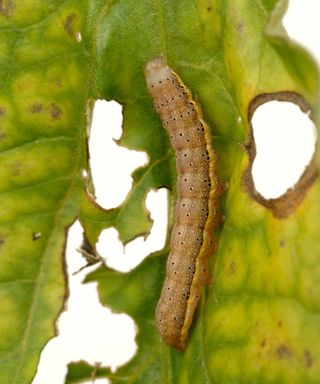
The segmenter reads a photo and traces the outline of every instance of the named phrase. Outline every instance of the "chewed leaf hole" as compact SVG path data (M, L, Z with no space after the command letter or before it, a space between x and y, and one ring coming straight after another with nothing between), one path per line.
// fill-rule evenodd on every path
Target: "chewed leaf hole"
M89 141L90 165L95 191L97 203L104 208L112 208L121 204L130 190L132 185L132 179L131 174L134 169L146 164L148 160L145 153L127 149L118 145L115 141L121 137L122 131L122 106L115 101L97 100L94 107Z
M256 150L256 155L252 167L252 177L256 191L265 199L278 198L297 183L309 164L314 154L317 137L315 126L307 113L302 112L298 105L291 102L283 101L269 101L259 106L255 111L251 120Z
M149 191L146 200L146 207L149 211L153 224L149 234L146 239L139 237L129 242L124 248L118 237L118 232L113 228L109 228L102 231L97 244L97 251L105 261L107 265L113 269L123 272L127 272L131 270L141 263L142 260L151 253L159 250L163 248L165 244L167 227L168 223L167 216L162 214L168 210L168 191L164 187L156 191Z

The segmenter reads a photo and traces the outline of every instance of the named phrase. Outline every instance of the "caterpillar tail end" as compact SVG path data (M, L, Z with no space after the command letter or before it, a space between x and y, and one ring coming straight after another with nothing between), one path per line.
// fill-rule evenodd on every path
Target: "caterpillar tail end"
M184 336L181 332L181 328L176 326L176 323L173 321L163 321L168 316L172 318L172 316L170 316L170 312L166 306L160 300L157 306L156 311L156 325L157 329L163 340L168 346L175 348L180 351L184 351L186 346L186 341L185 343L186 338Z

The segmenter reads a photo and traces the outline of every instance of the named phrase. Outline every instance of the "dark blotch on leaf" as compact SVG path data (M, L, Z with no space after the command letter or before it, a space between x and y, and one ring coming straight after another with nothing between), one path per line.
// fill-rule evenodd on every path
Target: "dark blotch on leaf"
M287 359L292 357L292 353L288 348L288 347L284 345L280 345L276 350L276 355L281 359Z
M64 28L67 33L71 36L73 36L73 32L72 25L73 22L76 17L76 14L74 13L70 13L66 18L64 24Z
M10 167L11 172L12 176L15 176L16 177L20 175L21 173L21 172L23 165L20 161L15 161L17 162L12 163Z
M280 240L279 245L281 248L285 246L286 244L285 240Z
M0 14L2 14L8 18L11 16L12 12L12 11L15 7L15 5L12 0L0 0Z
M49 111L52 118L53 119L58 120L62 114L62 112L59 106L54 103L52 103L49 107Z
M34 103L36 104L31 105L30 110L30 112L34 114L37 113L41 112L43 109L43 105L39 103Z
M305 366L309 368L313 365L313 359L311 355L310 351L306 350L304 352L304 358Z
M260 344L261 349L262 348L265 347L266 343L266 339L263 339Z
M234 261L232 260L230 263L229 268L230 274L233 275L235 273L236 269L236 265Z
M237 26L237 30L240 34L241 33L244 27L244 25L241 21L240 24L239 22Z
M6 111L5 108L1 107L0 108L0 118L5 116L6 115Z

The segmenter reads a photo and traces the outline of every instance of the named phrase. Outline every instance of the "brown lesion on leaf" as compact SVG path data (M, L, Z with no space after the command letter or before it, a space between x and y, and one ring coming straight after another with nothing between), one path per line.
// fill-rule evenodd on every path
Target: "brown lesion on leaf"
M1 14L3 15L7 18L9 18L11 16L12 12L15 7L15 5L13 1L11 0L0 0L0 16Z
M40 103L35 103L31 105L28 110L31 114L38 114L46 110L49 112L50 117L54 120L59 120L62 114L62 110L61 109L57 104L53 103L52 103L47 107Z
M260 347L263 348L266 346L266 338L264 338L260 343Z
M7 136L5 132L0 125L0 141L1 141L5 140Z
M59 78L54 81L56 82L54 82L57 87L61 87L62 83L61 79Z
M244 23L243 22L239 22L237 25L237 30L239 33L243 33L242 32L244 28Z
M60 119L61 115L62 115L62 111L60 107L57 104L53 103L49 106L49 112L52 119L56 120Z
M278 346L279 347L275 350L276 356L280 359L288 359L292 358L293 355L289 348L284 344L282 344Z
M4 107L0 107L0 118L2 118L6 116L6 109Z
M29 109L30 113L35 114L39 113L43 111L43 105L40 103L35 103L31 105Z
M232 260L229 265L229 274L232 275L236 272L236 264L234 260Z
M278 218L285 218L294 213L297 208L303 201L308 191L318 177L318 173L313 158L295 186L287 190L283 195L278 198L271 199L267 199L257 192L254 186L252 175L252 167L256 154L256 150L251 123L252 116L257 108L264 103L271 101L285 101L294 103L299 106L302 112L306 113L310 113L311 109L308 104L301 95L293 92L287 92L282 92L267 94L261 94L254 98L251 102L248 109L248 119L251 128L250 133L249 142L246 146L250 161L250 163L244 174L244 184L247 191L254 200L272 211L273 215Z
M20 176L23 168L23 164L19 161L15 161L17 162L12 163L10 167L11 172L12 176L16 177Z
M76 13L70 13L66 18L64 22L64 28L67 33L71 36L73 37L74 35L73 26L73 22L77 16Z
M279 244L280 248L281 248L285 247L286 243L286 241L282 239L283 240L280 240Z
M304 363L307 368L308 368L312 367L313 363L313 358L310 352L311 351L305 350L304 353Z

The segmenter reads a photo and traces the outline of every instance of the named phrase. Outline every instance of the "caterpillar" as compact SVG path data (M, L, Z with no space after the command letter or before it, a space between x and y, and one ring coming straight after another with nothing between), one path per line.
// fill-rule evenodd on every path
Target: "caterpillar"
M210 282L210 276L208 268L208 259L218 246L214 236L214 230L220 220L218 209L218 201L223 189L217 174L217 157L211 145L211 137L209 128L202 118L202 111L180 78L167 64L163 56L158 56L147 62L144 69L145 78L148 92L153 100L154 108L159 114L163 125L169 135L171 144L175 153L177 174L177 199L175 211L175 220L170 241L170 252L167 262L167 274L156 310L156 323L158 330L166 344L179 350L184 351L189 331L197 304L200 298L202 287Z

